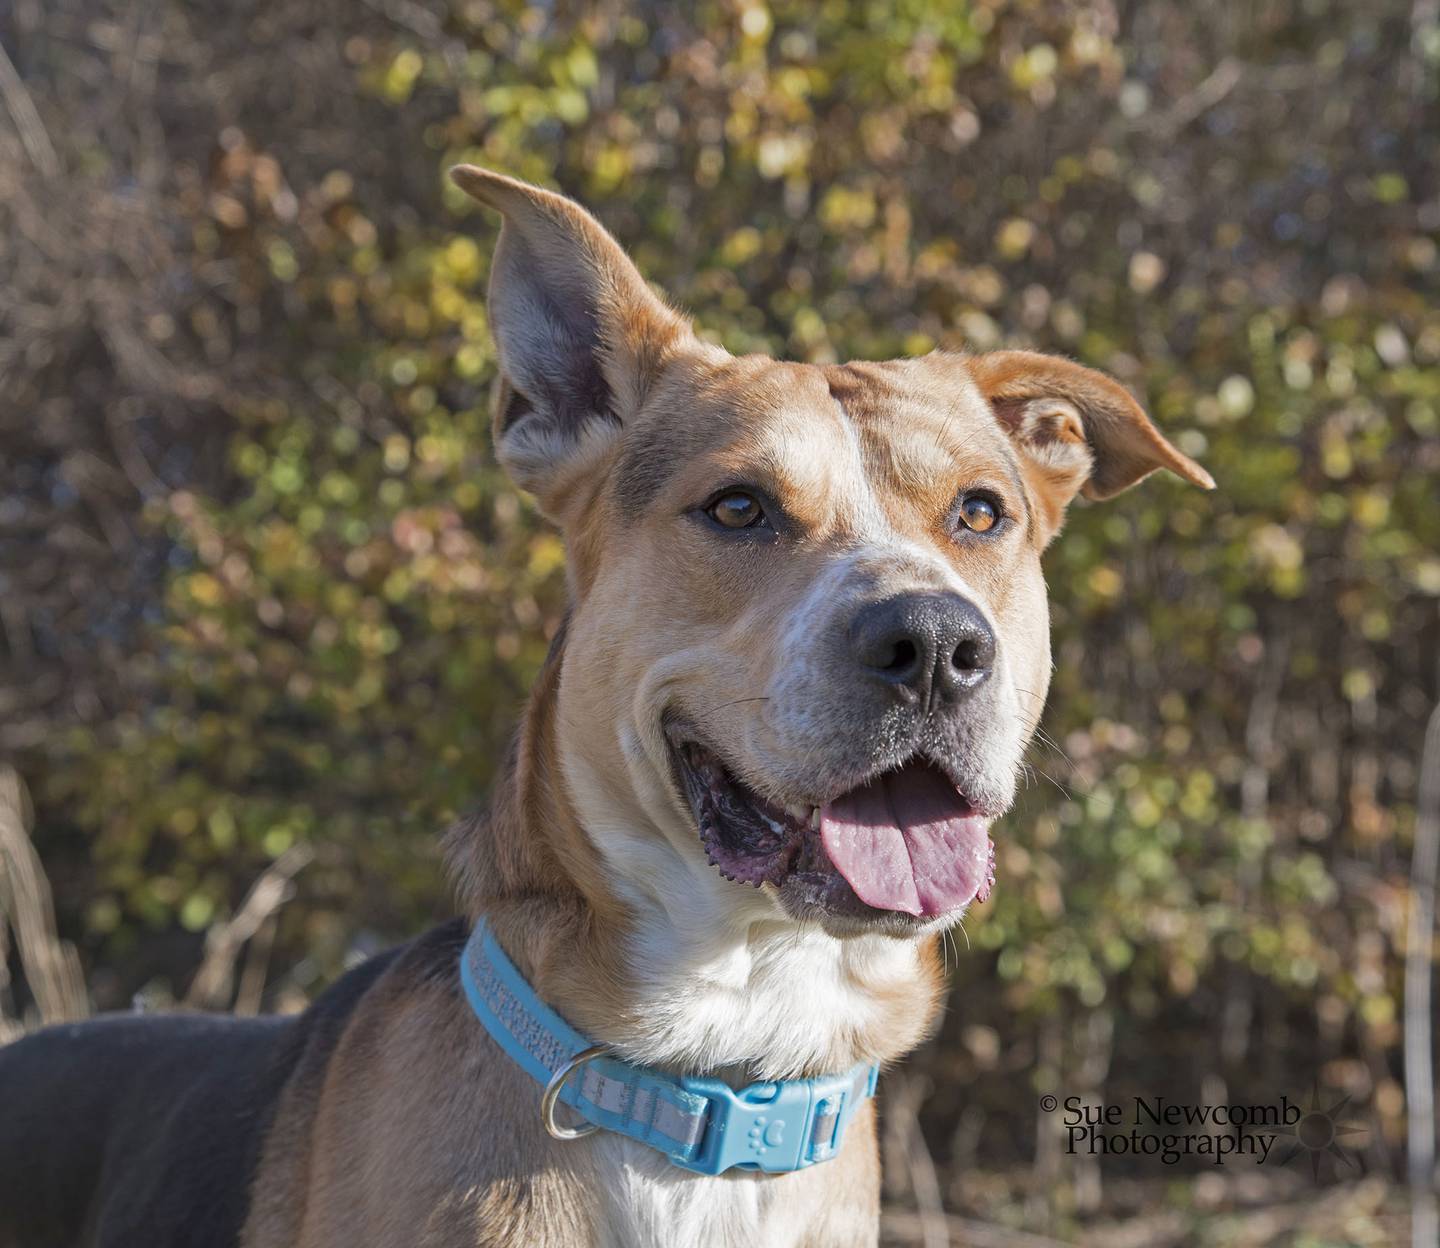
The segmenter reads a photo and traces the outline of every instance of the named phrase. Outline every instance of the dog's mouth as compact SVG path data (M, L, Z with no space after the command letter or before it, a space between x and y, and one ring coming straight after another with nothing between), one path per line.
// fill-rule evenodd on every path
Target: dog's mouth
M976 810L940 767L920 756L871 776L858 785L817 805L781 806L766 799L736 776L713 751L686 739L674 743L677 768L710 863L727 879L756 886L775 885L791 911L870 917L887 915L929 919L956 912L972 901L987 899L994 881L994 847L988 835L990 819Z

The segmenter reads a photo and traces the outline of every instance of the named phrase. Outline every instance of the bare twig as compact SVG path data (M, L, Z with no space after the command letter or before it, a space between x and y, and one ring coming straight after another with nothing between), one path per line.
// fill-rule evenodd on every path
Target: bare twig
M249 943L237 990L233 1013L243 1016L254 1016L260 1012L263 1001L263 993L267 978L270 958L278 926L278 912L272 912L264 921Z
M1437 862L1440 858L1440 703L1430 716L1423 749L1412 869L1405 977L1404 1061L1408 1128L1408 1172L1412 1205L1412 1243L1415 1248L1426 1248L1440 1241L1435 1188L1436 1118L1434 1100L1432 989Z
M892 1164L902 1165L917 1211L921 1242L925 1248L949 1248L950 1239L938 1173L920 1127L918 1112L930 1088L930 1081L924 1076L907 1074L895 1080L888 1089L885 1112Z
M18 1009L13 1006L11 991L11 977L9 969L9 934L8 925L0 920L0 1046L24 1033L24 1028L18 1016ZM11 1003L12 1008L7 1011L7 1003Z
M48 178L56 176L60 170L59 159L30 94L4 47L0 44L0 99L3 99L26 151L41 176Z
M1235 58L1225 57L1206 78L1168 109L1149 120L1147 127L1162 137L1173 136L1201 115L1218 104L1238 85L1245 73L1245 66Z
M1012 1229L1000 1225L947 1214L943 1220L947 1238L971 1248L1070 1248L1064 1241ZM929 1221L922 1215L906 1211L888 1209L882 1212L882 1242L887 1244L928 1245Z
M293 895L293 877L313 859L313 852L307 845L297 845L286 851L257 878L236 912L229 920L212 926L207 935L204 959L185 998L185 1005L195 1008L221 1009L228 1008L235 979L236 965L244 946L261 932L265 925ZM256 995L253 982L245 990L246 1005Z
M7 922L14 932L25 980L44 1025L87 1018L90 1008L77 955L70 944L59 939L50 888L41 863L28 834L28 802L21 779L12 768L0 768L0 923Z
M1060 1182L1064 1163L1061 1120L1059 1116L1042 1110L1037 1099L1036 1106L1036 1138L1031 1187L1026 1200L1027 1215L1033 1222L1048 1225L1054 1213L1053 1195ZM1058 1015L1052 1013L1039 1020L1037 1042L1037 1077L1043 1086L1060 1087L1065 1037Z

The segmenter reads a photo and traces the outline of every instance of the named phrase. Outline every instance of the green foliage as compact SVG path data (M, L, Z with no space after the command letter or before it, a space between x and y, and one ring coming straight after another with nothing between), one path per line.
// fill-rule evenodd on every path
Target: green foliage
M725 347L819 361L1019 344L1060 351L1118 374L1221 485L1209 496L1160 478L1105 506L1079 506L1048 556L1058 665L1034 785L1002 831L996 897L971 919L957 1002L1013 1031L1057 1012L1118 1014L1131 1052L1157 1047L1177 1008L1208 1024L1243 989L1259 1028L1305 1036L1313 1061L1395 1049L1399 894L1412 827L1419 726L1435 693L1440 586L1440 363L1434 155L1418 120L1435 102L1434 27L1408 44L1364 6L1280 4L1269 30L1234 34L1242 75L1217 97L1180 49L1222 41L1218 22L1180 6L1143 5L1122 33L1105 5L832 0L601 9L434 3L436 27L387 26L348 38L351 84L414 138L392 153L429 190L415 203L385 200L374 162L361 162L290 189L283 175L297 136L236 137L190 209L197 251L233 266L254 309L293 328L296 388L254 383L228 398L227 488L176 492L150 508L176 554L138 665L144 696L113 723L49 742L32 766L49 823L81 832L92 855L84 920L97 958L116 958L145 926L205 928L266 861L301 839L328 847L288 913L283 952L334 967L357 924L399 937L444 905L433 837L459 807L483 794L565 597L559 544L500 478L488 451L484 395L494 365L482 300L494 225L442 179L462 159L562 188L590 204L660 283ZM1241 1058L1190 1059L1185 1076L1245 1077Z

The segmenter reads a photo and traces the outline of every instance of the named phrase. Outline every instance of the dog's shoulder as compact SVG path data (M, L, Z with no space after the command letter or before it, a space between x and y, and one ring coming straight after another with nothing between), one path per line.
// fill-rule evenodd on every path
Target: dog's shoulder
M306 1217L327 1206L326 1195L334 1185L319 1173L347 1148L362 1147L356 1140L344 1146L330 1137L335 1117L347 1118L354 1104L367 1104L384 1090L387 1080L375 1076L395 1046L386 1035L398 1016L410 1016L417 1002L437 999L456 1009L460 1000L459 959L468 935L468 923L453 919L408 943L369 960L342 977L301 1015L285 1047L286 1078L265 1137L252 1184L253 1197L239 1242L245 1246L299 1243ZM425 1033L428 1029L411 1016L412 1030Z
M458 918L434 928L410 942L370 958L342 976L297 1017L279 1059L285 1070L285 1096L290 1102L311 1100L318 1095L326 1072L342 1041L362 1013L362 1002L373 1004L432 985L459 994L459 957L467 939L468 925Z
M425 983L458 984L458 961L469 932L465 921L457 918L430 930L410 942L379 953L345 973L294 1020L295 1025L287 1041L286 1055L294 1063L312 1063L327 1057L364 998L386 977L413 987Z

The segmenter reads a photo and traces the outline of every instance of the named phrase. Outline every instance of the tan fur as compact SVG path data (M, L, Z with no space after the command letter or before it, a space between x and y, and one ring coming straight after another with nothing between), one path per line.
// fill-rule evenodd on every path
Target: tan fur
M503 372L495 401L499 455L563 530L569 551L571 610L529 703L513 758L487 817L457 827L448 846L469 915L484 915L537 992L581 1030L636 1060L748 1080L837 1072L859 1061L895 1062L933 1027L943 989L935 925L912 936L826 935L788 920L773 891L723 883L705 863L690 815L669 773L661 717L678 714L719 743L747 783L775 800L809 802L827 769L841 776L864 744L865 727L822 712L843 705L845 674L803 659L816 632L859 593L963 586L1001 637L1006 695L1014 700L975 767L975 795L1001 811L1013 792L1013 769L1042 709L1051 664L1040 557L1076 491L1103 498L1160 466L1207 486L1209 476L1169 444L1115 382L1068 362L1021 352L823 367L731 356L702 342L645 284L611 238L570 200L468 167L455 181L505 217L490 295ZM367 994L329 1059L292 1082L266 1146L245 1247L617 1243L616 1183L640 1182L658 1209L714 1220L706 1243L873 1245L877 1233L879 1173L872 1111L856 1119L839 1160L792 1175L692 1179L615 1136L558 1144L539 1128L537 1087L502 1055L452 989L401 960ZM784 556L716 541L692 516L714 491L738 481L766 491L794 531ZM806 1025L785 1017L784 950L799 932L847 1011ZM950 512L957 488L989 489L1017 522L990 541L957 541Z

